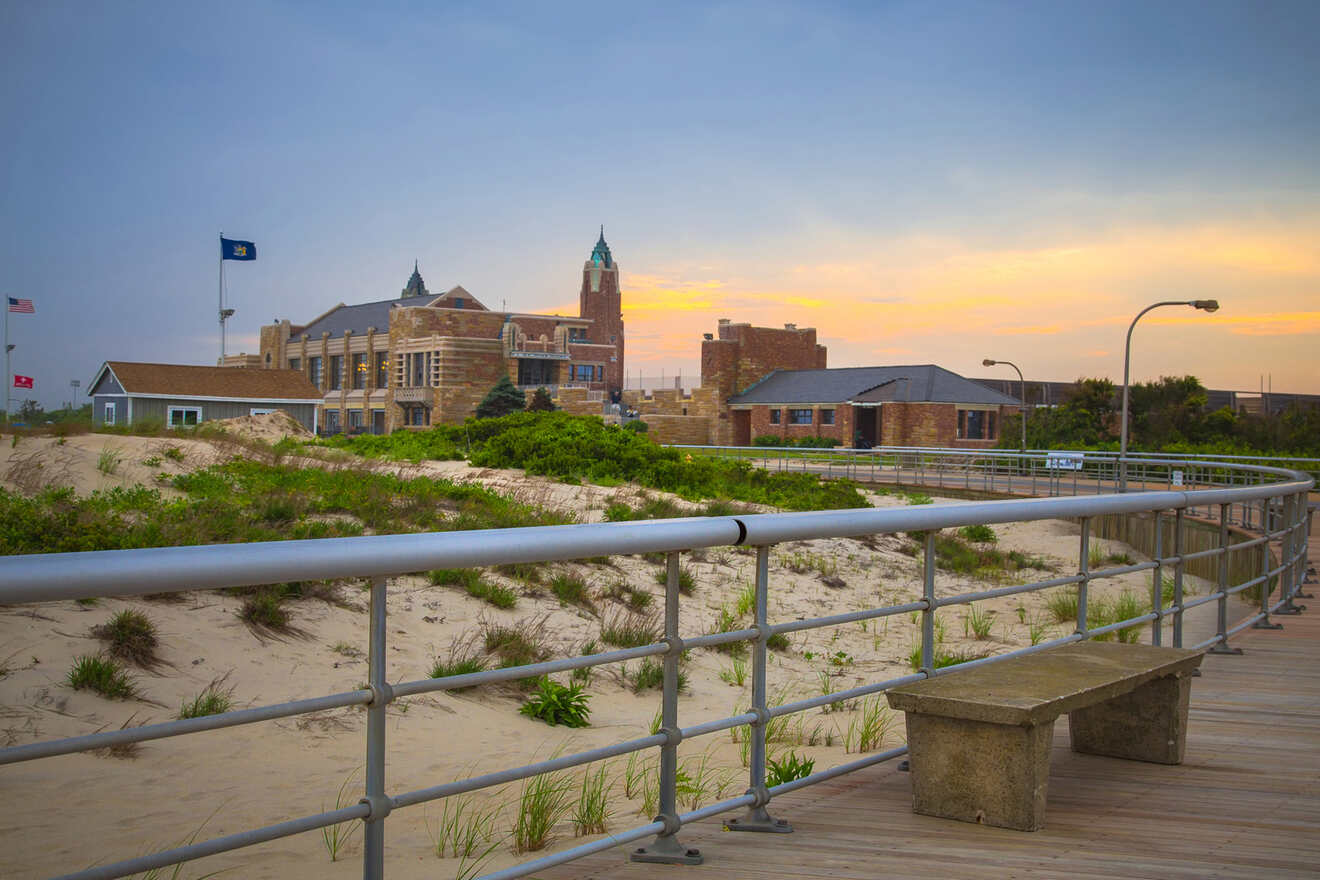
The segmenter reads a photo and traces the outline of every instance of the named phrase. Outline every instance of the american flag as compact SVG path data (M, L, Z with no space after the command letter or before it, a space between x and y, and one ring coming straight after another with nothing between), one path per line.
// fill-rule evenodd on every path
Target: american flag
M19 313L34 314L35 311L32 299L25 299L8 297L8 312L13 313Z

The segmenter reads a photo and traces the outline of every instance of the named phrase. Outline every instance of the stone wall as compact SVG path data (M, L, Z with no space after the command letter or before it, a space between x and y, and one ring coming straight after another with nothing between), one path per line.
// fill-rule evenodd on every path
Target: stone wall
M710 418L695 416L651 414L641 418L648 425L648 436L658 444L710 445Z

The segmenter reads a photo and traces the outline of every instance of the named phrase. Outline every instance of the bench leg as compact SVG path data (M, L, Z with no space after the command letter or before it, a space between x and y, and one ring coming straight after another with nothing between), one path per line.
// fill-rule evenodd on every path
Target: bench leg
M1053 726L1053 720L1033 727L1011 726L908 712L906 718L914 810L918 813L1032 832L1043 827Z
M1180 764L1184 757L1190 688L1190 676L1169 676L1153 680L1127 694L1068 714L1072 749L1078 752L1167 764Z

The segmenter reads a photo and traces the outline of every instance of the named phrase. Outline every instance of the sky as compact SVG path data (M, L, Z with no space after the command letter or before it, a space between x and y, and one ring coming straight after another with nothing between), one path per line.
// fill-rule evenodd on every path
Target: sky
M50 408L71 401L71 379L86 388L102 360L216 362L219 234L256 242L257 261L226 264L230 352L257 351L259 326L284 317L303 324L334 305L397 297L417 260L431 292L461 284L490 308L575 315L582 268L601 226L621 269L629 375L698 374L701 336L720 320L816 328L832 366L935 363L967 376L1016 377L1009 367L982 368L983 357L1015 362L1030 379L1122 378L1125 329L1140 309L1159 300L1219 299L1218 313L1164 307L1143 317L1132 338L1132 380L1192 373L1212 388L1320 393L1320 58L1318 2L1204 2L538 3L4 2L0 4L0 199L0 292L34 300L36 315L8 315L13 371L36 379L35 398Z

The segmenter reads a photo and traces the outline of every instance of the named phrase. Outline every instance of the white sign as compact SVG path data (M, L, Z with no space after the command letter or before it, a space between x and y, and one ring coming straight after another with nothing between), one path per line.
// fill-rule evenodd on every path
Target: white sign
M1184 475L1182 470L1176 469L1172 471L1171 484L1174 486L1184 486Z
M1068 452L1049 452L1047 456L1046 465L1047 469L1070 470L1082 470L1084 457L1082 453Z

